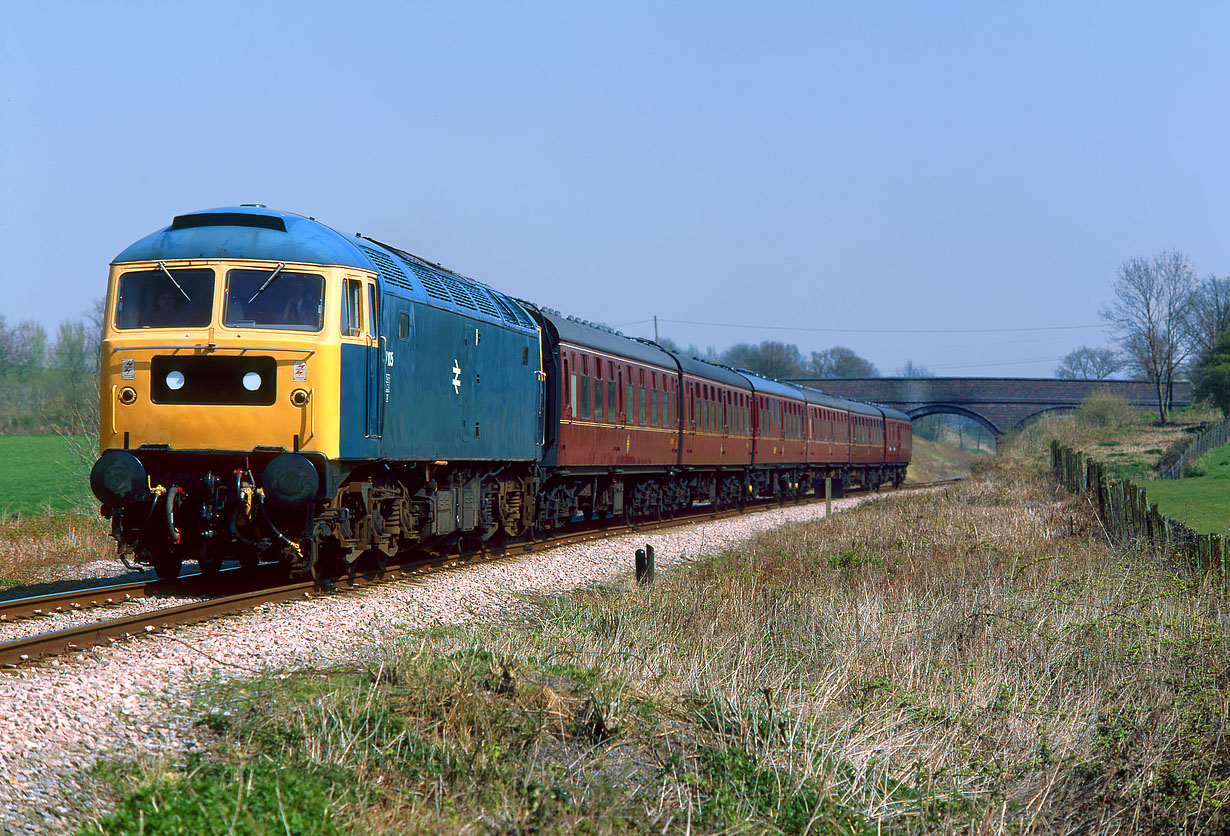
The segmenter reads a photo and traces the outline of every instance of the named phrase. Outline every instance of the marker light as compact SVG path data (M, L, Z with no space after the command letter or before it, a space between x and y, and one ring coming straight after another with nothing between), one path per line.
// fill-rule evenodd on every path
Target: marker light
M262 381L261 377L259 373L250 371L243 375L242 381L244 388L250 391L256 391L261 387Z
M178 390L183 387L185 380L184 376L182 372L173 370L168 373L165 380L168 388L172 390Z

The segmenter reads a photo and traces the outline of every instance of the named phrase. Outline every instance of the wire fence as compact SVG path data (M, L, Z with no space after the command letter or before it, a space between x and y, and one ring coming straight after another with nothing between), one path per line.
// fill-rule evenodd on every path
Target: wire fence
M1202 571L1215 571L1220 575L1224 590L1230 578L1230 566L1223 534L1202 534L1183 523L1160 513L1156 503L1149 503L1145 489L1128 480L1111 480L1106 474L1104 465L1086 454L1056 441L1051 441L1051 466L1055 477L1071 492L1085 494L1096 511L1109 539L1121 542L1134 539L1146 541L1160 552L1176 555Z
M1157 478L1165 480L1181 479L1189 467L1194 466L1202 456L1213 449L1230 443L1230 421L1223 421L1202 432L1185 450L1178 460L1161 473Z

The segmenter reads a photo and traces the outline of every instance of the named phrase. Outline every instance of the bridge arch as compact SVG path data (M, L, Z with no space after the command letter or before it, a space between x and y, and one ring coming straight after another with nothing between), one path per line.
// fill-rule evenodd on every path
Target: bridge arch
M906 412L909 418L913 420L935 414L955 414L972 420L988 430L997 440L1005 432L984 416L972 410L958 405L946 403L929 403Z
M1068 413L1080 410L1080 404L1075 405L1063 405L1048 407L1028 414L1016 421L1012 428L1014 430L1020 430L1029 423L1049 414L1058 413Z

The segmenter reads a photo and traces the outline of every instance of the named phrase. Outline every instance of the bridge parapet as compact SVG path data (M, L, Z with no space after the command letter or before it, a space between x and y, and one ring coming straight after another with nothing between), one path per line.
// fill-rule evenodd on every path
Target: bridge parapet
M1151 383L1144 381L950 377L915 378L881 377L882 378L795 379L790 382L814 387L834 395L883 404L901 410L912 418L938 413L952 413L965 415L986 427L997 436L1019 427L1032 418L1045 412L1074 410L1090 394L1106 392L1116 395L1138 409L1155 409L1157 404L1157 392ZM1191 403L1192 389L1190 382L1178 382L1174 389L1174 405L1183 407Z

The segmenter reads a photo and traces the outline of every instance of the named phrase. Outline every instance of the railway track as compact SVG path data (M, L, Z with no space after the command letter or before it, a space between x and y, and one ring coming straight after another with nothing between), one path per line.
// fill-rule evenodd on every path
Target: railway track
M369 588L376 583L407 580L417 575L609 537L643 533L789 507L826 502L822 496L785 503L775 502L719 511L709 510L687 516L625 524L599 529L583 529L533 541L514 543L492 551L469 551L455 554L422 556L402 564L391 564L382 571L369 571L328 583L323 589L313 581L285 583L285 575L274 563L255 571L227 570L212 578L194 574L172 581L152 580L83 589L0 602L0 623L72 613L113 610L132 600L165 597L197 597L201 600L160 609L100 619L84 624L0 642L0 667L11 669L49 657L79 652L114 641L249 610L259 604L282 602ZM905 492L954 483L958 479L906 485L889 493ZM231 589L225 595L217 592L223 583ZM234 584L242 584L242 590L234 592Z

